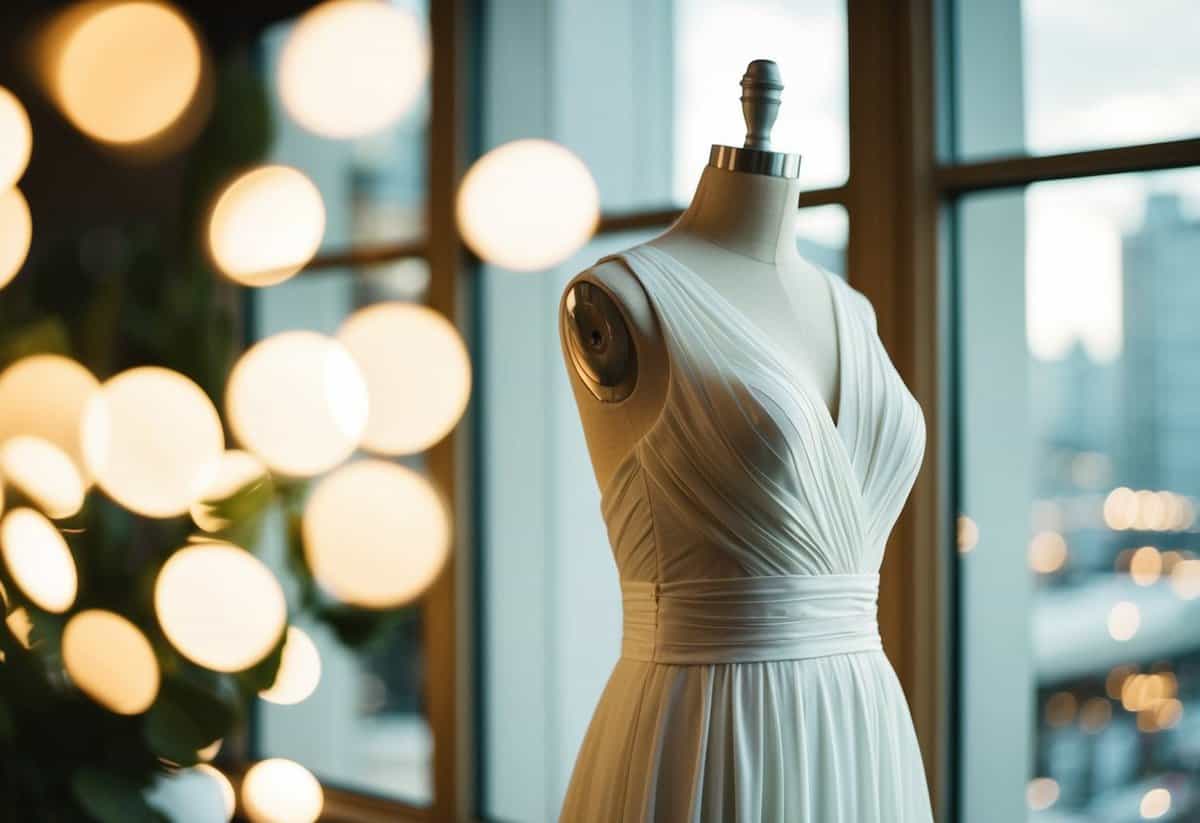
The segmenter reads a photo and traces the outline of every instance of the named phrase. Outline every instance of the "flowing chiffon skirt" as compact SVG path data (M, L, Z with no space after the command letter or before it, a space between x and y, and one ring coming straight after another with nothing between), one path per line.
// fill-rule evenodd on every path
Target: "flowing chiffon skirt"
M932 820L922 763L904 698L892 668L882 652L870 651L804 660L702 665L673 665L621 658L612 673L580 750L560 820L570 823L629 821L693 821L831 823L890 823Z

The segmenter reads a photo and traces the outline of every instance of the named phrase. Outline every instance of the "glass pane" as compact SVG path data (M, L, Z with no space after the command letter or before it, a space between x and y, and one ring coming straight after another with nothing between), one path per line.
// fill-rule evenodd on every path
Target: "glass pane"
M681 203L689 202L712 143L741 146L746 135L739 102L739 81L749 62L763 57L779 64L785 86L782 106L771 137L778 150L802 154L800 179L811 189L842 184L848 176L847 30L844 0L804 0L790 3L779 0L676 0L675 182L674 197Z
M1024 152L1043 154L1200 136L1200 50L1195 46L1200 35L1196 5L1190 0L1149 0L1137 3L1115 0L960 0L955 20L957 105L960 115L958 148L967 158Z
M486 149L518 138L545 137L562 143L584 159L597 181L603 210L620 212L689 202L714 142L742 146L745 130L740 104L740 79L751 59L768 58L780 63L786 87L773 137L781 149L802 154L801 177L810 188L836 185L846 180L848 167L846 28L844 0L618 0L602 3L571 3L556 0L538 5L496 4L483 24L487 66L482 76L483 142Z
M315 642L323 662L319 687L306 701L286 707L259 700L254 745L255 757L285 757L303 764L327 784L425 806L432 801L432 738L423 700L424 656L420 611L415 608L406 610L365 648L352 648L341 642L329 624L304 618L296 622ZM275 287L254 293L253 323L259 339L290 329L307 329L332 334L355 308L381 300L425 300L429 269L423 260L413 259L373 266L360 274L348 268L301 275ZM268 563L282 569L287 563L287 525L281 512L274 512L263 533L261 554ZM418 457L404 460L410 468L423 469L422 459ZM298 592L288 592L292 604Z
M284 103L279 91L281 54L296 27L293 19L268 28L260 40L260 57L263 74L269 79L271 127L275 135L269 161L293 166L306 174L320 190L326 208L326 226L322 251L415 240L425 233L426 153L429 117L429 72L416 61L413 70L425 72L425 79L414 103L396 122L363 138L343 139L323 136L303 125ZM390 0L391 4L409 15L428 44L427 0Z
M960 206L959 321L961 437L959 534L963 819L1054 821L1193 819L1200 814L1200 763L1194 743L1200 719L1200 531L1200 369L1200 169L1037 184L1024 191L972 195Z
M797 242L800 254L810 261L842 277L846 277L846 249L849 225L846 209L840 204L801 209L797 221Z

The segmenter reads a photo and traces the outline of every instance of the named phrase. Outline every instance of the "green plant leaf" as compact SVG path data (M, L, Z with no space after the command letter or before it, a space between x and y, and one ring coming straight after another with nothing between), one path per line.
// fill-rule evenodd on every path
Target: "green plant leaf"
M221 680L216 680L214 689L181 677L165 680L154 704L147 713L144 721L143 734L149 748L158 756L183 766L198 763L197 752L219 738L225 737L233 728L238 718L236 696L220 687Z
M212 537L222 539L251 551L256 549L263 520L275 497L274 484L268 474L250 481L225 498L200 501L198 505L202 515L202 522L220 525L215 531L210 532Z
M71 780L72 793L81 807L99 823L165 823L166 818L147 804L139 786L121 775L94 767L85 766L75 770Z
M48 315L0 339L0 368L27 356L44 353L65 354L70 353L70 342L66 327L61 318Z
M248 669L234 676L245 691L253 695L272 686L277 678L282 659L283 650L287 633L285 628L273 649L262 661Z

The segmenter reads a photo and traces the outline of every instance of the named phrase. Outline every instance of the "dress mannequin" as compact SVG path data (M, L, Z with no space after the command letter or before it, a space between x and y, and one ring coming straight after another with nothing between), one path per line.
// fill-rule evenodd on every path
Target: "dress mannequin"
M902 689L882 649L877 612L880 567L886 542L919 470L925 444L922 413L880 343L870 302L846 283L800 259L795 246L798 156L770 151L768 137L782 87L774 63L754 61L743 79L743 109L749 128L744 148L715 146L692 203L668 232L579 274L564 294L559 328L600 492L600 507L618 573L622 606L622 645L577 755L559 819L568 823L718 823L735 820L769 823L933 823L920 752Z
M776 116L782 84L774 62L754 60L743 79L743 109L749 131L743 149L715 145L693 199L677 223L648 243L667 252L714 288L775 344L812 391L821 397L835 420L839 409L837 332L828 277L799 255L796 243L799 156L770 151L769 132ZM603 489L622 459L656 419L665 399L670 369L661 330L642 286L621 261L609 260L579 274L566 288L560 316L563 348L597 481Z

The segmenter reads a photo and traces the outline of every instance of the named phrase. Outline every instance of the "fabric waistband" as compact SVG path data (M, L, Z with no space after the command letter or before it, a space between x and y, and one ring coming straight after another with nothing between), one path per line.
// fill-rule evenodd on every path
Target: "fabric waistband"
M862 575L796 575L674 581L664 583L621 581L624 618L622 656L629 659L675 664L702 664L804 659L882 649L877 622L878 574Z

